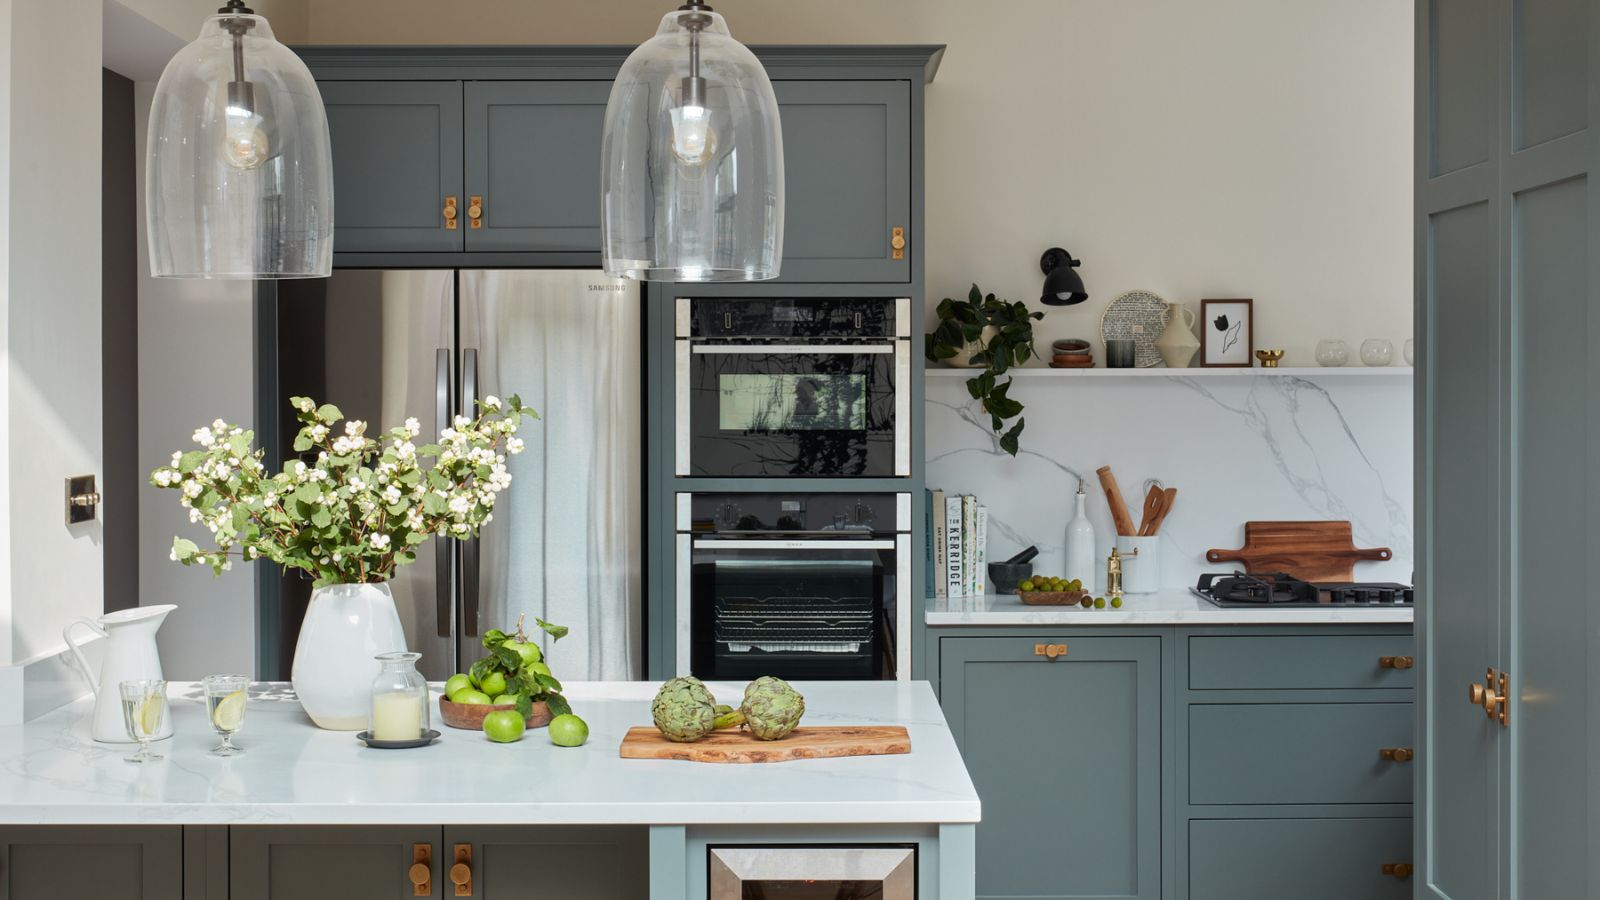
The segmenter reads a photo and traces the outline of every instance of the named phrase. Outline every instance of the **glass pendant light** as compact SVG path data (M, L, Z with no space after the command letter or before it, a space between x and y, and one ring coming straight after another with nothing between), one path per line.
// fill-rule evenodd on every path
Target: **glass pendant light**
M146 202L151 271L157 277L243 279L322 277L331 275L333 220L332 166L328 127L321 95L305 63L275 39L267 22L238 0L231 0L202 26L198 39L178 52L164 69L152 100L147 147Z
M777 102L769 78L754 54L731 37L723 17L699 0L693 0L663 17L656 35L633 52L620 69L609 98L604 133L602 174L603 266L607 274L644 280L692 282L755 281L778 277L781 260L784 205L782 142Z

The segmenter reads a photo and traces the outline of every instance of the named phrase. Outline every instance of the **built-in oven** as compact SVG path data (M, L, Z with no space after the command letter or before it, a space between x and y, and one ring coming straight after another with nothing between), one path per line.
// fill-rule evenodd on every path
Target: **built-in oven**
M881 845L853 846L766 846L715 846L708 849L708 900L909 900L915 900L917 893L915 846Z
M804 680L845 679L910 679L911 558L909 493L681 493L677 495L676 671L706 679L746 680L765 675Z
M680 476L739 477L907 477L911 474L910 431L911 304L909 298L680 298L676 300L675 380L676 420L675 473Z

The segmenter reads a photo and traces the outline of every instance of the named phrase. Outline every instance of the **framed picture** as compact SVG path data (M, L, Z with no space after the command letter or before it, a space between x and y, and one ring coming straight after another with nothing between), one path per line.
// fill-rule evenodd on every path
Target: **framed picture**
M1202 365L1206 367L1251 367L1253 363L1253 301L1249 299L1204 299L1202 303Z

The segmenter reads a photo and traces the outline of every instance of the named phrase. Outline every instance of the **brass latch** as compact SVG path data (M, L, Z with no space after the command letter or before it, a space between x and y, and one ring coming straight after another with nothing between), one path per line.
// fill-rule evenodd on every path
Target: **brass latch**
M891 228L891 258L894 260L900 260L904 258L904 251L906 246L905 229L899 226Z
M66 524L71 525L95 520L97 514L97 508L103 499L96 487L96 478L93 474L67 477L65 491L66 495L65 512Z
M1398 748L1384 748L1380 749L1380 758L1399 763L1405 763L1414 759L1414 748L1404 747Z
M467 214L471 223L470 226L473 229L478 229L482 227L483 205L483 197L475 195L469 198L469 205Z
M1486 684L1471 684L1469 690L1469 700L1475 705L1481 706L1489 719L1498 719L1503 727L1509 727L1509 676L1503 672L1498 672L1492 667L1487 670Z
M470 844L455 844L453 850L454 862L449 871L449 877L454 886L454 895L460 897L473 895L472 880L473 874L471 865L472 861L472 849Z
M1411 669L1414 665L1414 658L1410 656L1383 656L1379 658L1380 668L1401 670Z
M1034 652L1036 656L1044 656L1051 660L1067 654L1069 647L1065 644L1047 644L1041 643L1035 645Z
M458 225L457 218L458 214L457 209L457 197L453 195L444 198L444 203L442 213L444 221L444 227L448 230L452 230L456 229Z
M1413 871L1413 864L1405 863L1384 863L1381 868L1382 874L1392 876L1399 880L1405 880L1409 878Z
M431 857L432 844L420 844L413 844L413 862L408 871L408 879L413 884L413 896L432 896L431 878L432 874Z

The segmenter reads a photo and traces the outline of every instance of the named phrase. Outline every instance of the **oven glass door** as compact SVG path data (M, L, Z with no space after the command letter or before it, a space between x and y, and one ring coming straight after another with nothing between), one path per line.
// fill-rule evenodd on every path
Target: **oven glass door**
M691 670L701 678L746 680L768 674L790 679L876 679L885 677L885 646L893 647L884 605L895 574L896 541L892 539L821 538L813 540L697 538L692 543L691 606Z
M909 342L896 340L879 343L824 345L777 345L680 342L679 402L685 406L687 422L680 419L679 474L710 477L891 477L909 475L909 446L906 432L909 383Z

